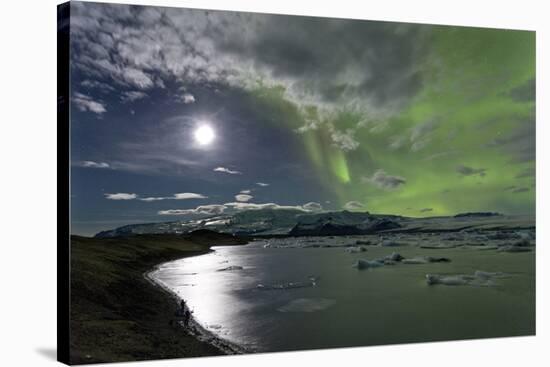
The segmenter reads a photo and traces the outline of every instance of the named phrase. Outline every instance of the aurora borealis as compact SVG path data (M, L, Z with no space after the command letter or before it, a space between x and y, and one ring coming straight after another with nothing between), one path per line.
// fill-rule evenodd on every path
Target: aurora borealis
M71 134L73 232L86 233L142 221L165 221L222 210L239 210L262 205L301 207L305 210L356 210L412 216L449 215L467 211L495 211L512 214L535 214L535 32L350 20L85 3L71 4L72 129ZM217 137L207 147L193 144L193 133L199 124L211 125Z

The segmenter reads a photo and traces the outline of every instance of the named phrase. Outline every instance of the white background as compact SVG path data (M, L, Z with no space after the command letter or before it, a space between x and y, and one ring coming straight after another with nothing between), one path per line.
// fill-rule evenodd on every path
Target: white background
M1 10L0 95L0 269L2 277L0 295L0 366L39 366L55 364L56 340L56 7L56 0L19 1L4 1ZM230 367L300 365L328 366L350 364L362 365L451 366L497 365L501 366L548 365L550 358L548 284L550 280L548 260L548 197L543 190L548 182L548 126L548 90L549 44L548 12L543 1L483 1L455 0L439 1L405 0L361 1L341 0L320 4L320 0L257 0L135 1L130 3L337 17L526 29L537 31L537 282L537 337L529 337L434 343L229 357L204 358L118 364L118 366L219 366Z

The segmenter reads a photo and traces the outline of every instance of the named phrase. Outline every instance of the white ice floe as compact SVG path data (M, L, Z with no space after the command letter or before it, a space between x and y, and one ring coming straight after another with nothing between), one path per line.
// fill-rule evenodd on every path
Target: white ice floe
M416 257L412 258L404 259L402 261L403 264L425 264L429 263L428 258L424 257Z
M326 309L330 307L336 303L336 301L332 299L320 298L300 298L291 301L285 305L276 309L280 312L313 312L320 311Z
M494 278L501 278L506 276L506 274L499 272L489 272L477 270L473 275L462 274L450 275L426 274L426 281L428 285L435 285L439 284L443 285L454 286L466 285L473 286L495 286Z
M482 278L486 279L491 278L504 277L505 275L504 273L500 272L489 272L478 270L477 269L474 273L474 276L478 278Z
M351 247L347 247L345 250L345 252L352 253L358 253L367 251L367 249L363 246L353 246Z
M402 263L407 264L423 264L441 262L451 262L451 260L447 258L443 257L439 257L421 256L422 257L417 257L405 259L402 260Z
M354 265L352 266L359 270L363 270L366 269L379 267L384 266L384 262L379 260L358 259Z
M428 285L442 284L445 285L465 285L474 278L469 277L467 279L466 276L462 275L446 276L442 276L434 274L426 274L426 280Z
M398 253L394 252L392 254L385 257L384 259L396 262L402 261L404 258L403 256Z
M450 262L451 260L447 258L443 257L417 257L405 259L401 254L394 252L393 253L384 257L372 260L362 259L357 260L352 266L360 270L379 267L386 265L395 265L399 263L408 264L425 264L439 262Z

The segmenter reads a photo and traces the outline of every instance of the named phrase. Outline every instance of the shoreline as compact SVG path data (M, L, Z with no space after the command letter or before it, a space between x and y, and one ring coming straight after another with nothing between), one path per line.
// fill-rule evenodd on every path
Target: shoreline
M162 264L184 258L209 253L213 246L246 244L244 239L227 235L222 235L208 231L185 235L144 235L104 239L75 236L71 236L71 267L70 350L69 363L80 364L137 361L155 359L187 358L233 354L240 352L240 348L221 341L215 336L206 332L198 322L192 321L192 330L185 330L174 316L178 308L174 295L146 276Z
M226 355L237 355L253 352L235 343L233 343L225 339L204 327L191 313L188 329L184 327L181 320L176 321L184 332L195 337L198 341L207 343L218 349L221 352ZM176 259L156 265L150 270L143 273L143 277L151 284L167 294L175 301L176 305L183 299L165 285L154 280L152 274L158 270L160 266L176 261L181 259ZM192 255L185 258L204 255L216 251L211 249L208 253Z

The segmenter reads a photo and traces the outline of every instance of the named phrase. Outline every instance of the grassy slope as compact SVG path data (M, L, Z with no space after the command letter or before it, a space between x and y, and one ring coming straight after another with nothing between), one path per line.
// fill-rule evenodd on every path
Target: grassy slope
M75 364L215 355L222 354L217 349L186 334L180 327L169 325L178 306L170 295L151 284L143 277L143 273L160 263L179 258L207 253L211 244L222 245L242 244L244 241L225 235L203 232L184 236L168 235L142 235L126 238L100 239L71 236L71 363Z

